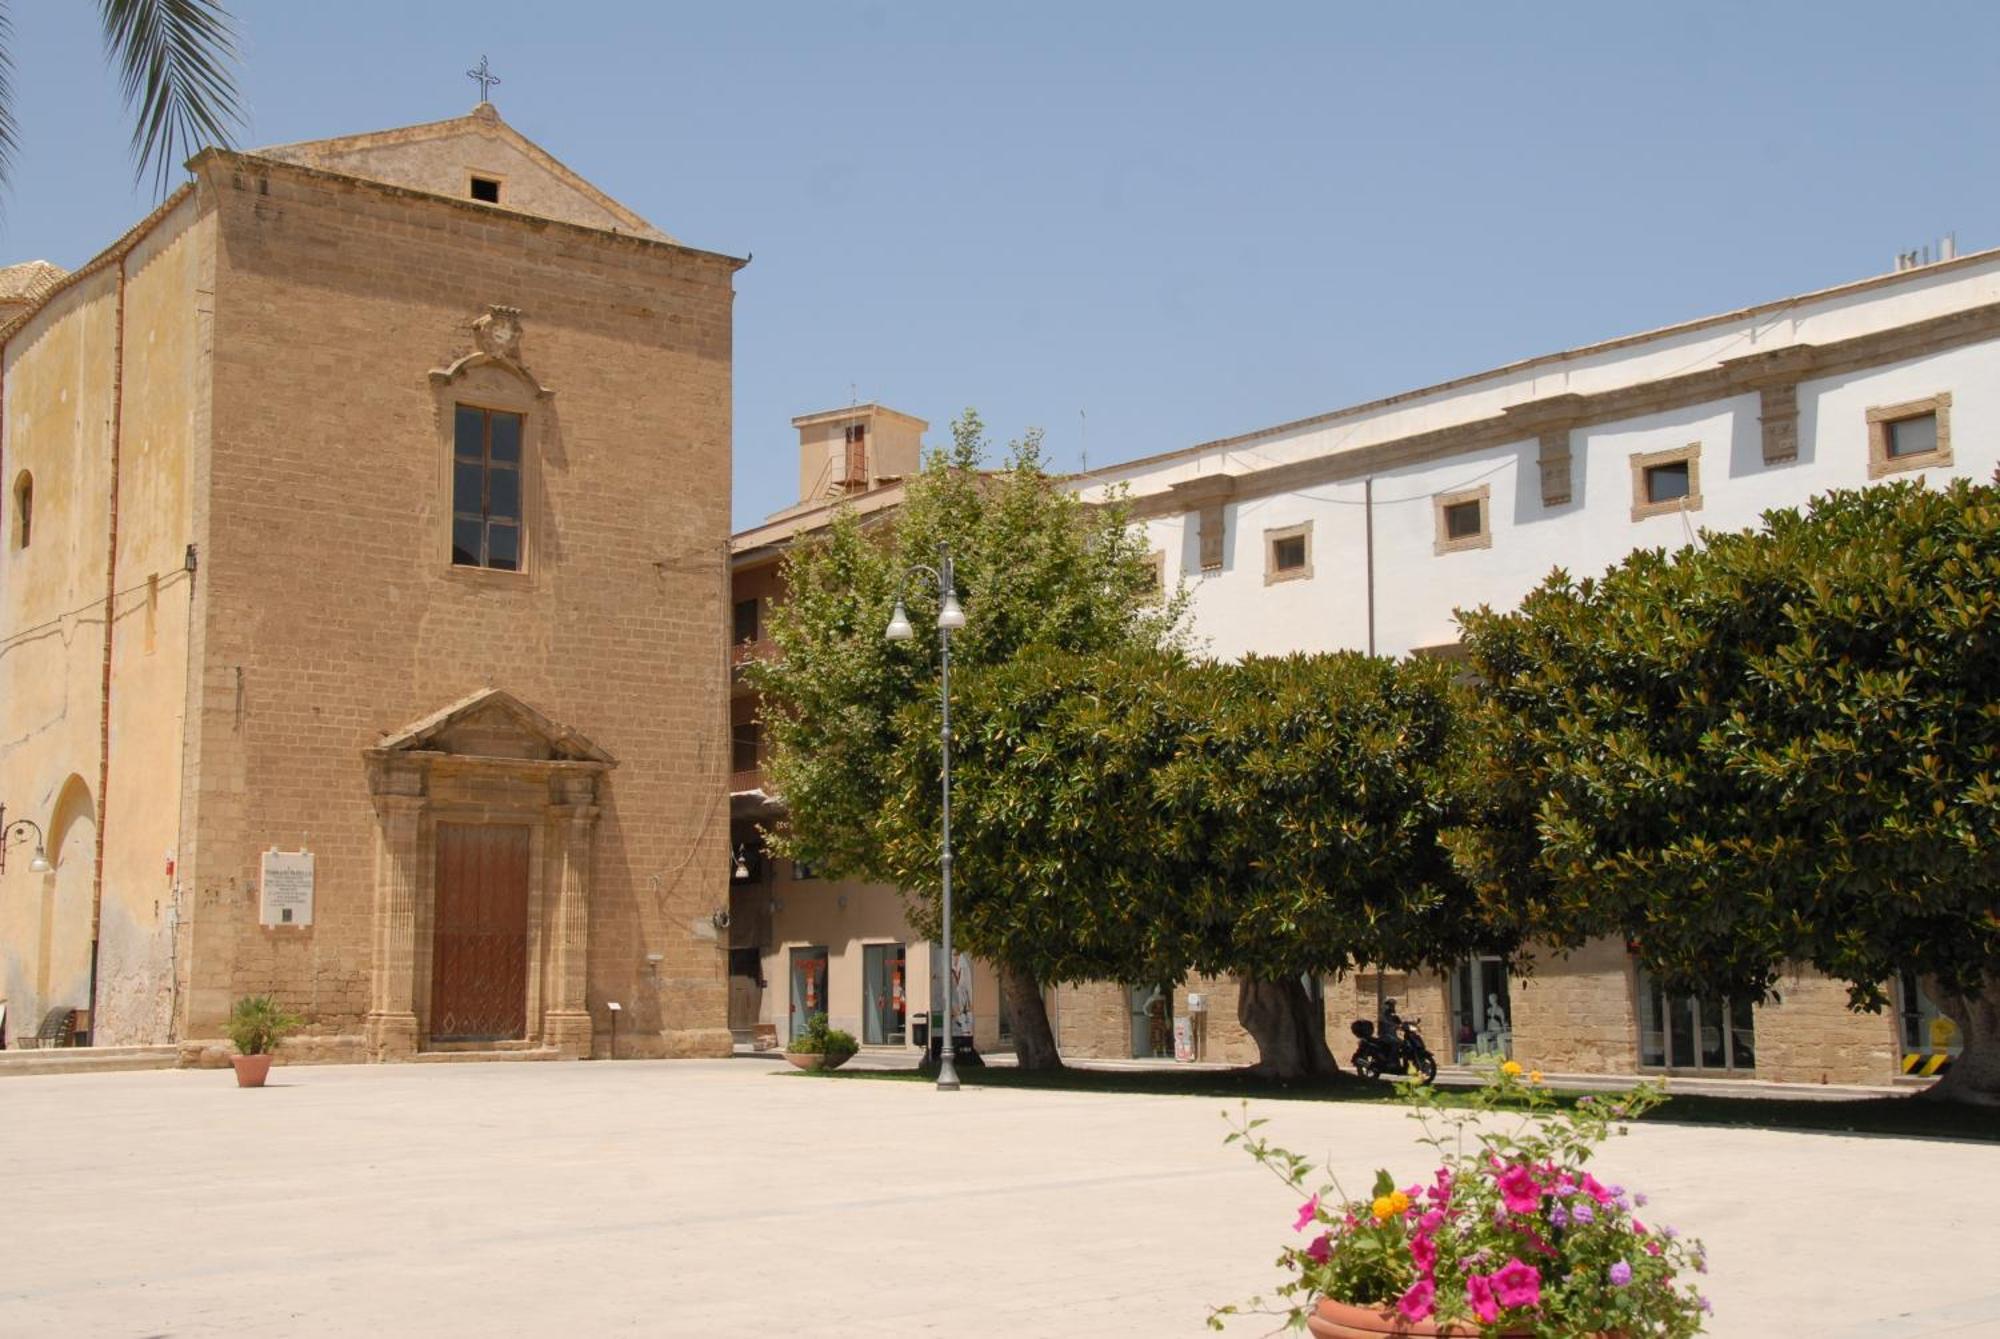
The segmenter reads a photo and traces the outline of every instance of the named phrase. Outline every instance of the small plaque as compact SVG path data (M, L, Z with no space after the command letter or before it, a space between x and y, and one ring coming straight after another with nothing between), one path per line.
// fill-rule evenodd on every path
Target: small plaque
M313 854L309 851L285 852L273 848L263 853L260 898L260 922L267 926L308 926L312 925L315 874Z

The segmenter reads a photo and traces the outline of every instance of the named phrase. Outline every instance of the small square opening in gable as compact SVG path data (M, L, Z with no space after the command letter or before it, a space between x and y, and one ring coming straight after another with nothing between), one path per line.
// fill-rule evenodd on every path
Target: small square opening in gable
M490 203L499 203L501 196L501 182L496 178L475 175L471 175L469 193L472 199Z

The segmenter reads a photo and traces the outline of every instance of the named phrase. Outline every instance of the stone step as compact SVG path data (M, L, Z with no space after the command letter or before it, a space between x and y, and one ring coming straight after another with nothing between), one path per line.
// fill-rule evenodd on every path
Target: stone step
M13 1076L131 1071L174 1068L178 1060L178 1048L171 1045L145 1046L49 1048L12 1049L0 1052L0 1077Z
M546 1061L559 1059L561 1053L553 1047L539 1047L528 1049L517 1048L484 1050L430 1050L418 1052L410 1058L415 1063L466 1063Z

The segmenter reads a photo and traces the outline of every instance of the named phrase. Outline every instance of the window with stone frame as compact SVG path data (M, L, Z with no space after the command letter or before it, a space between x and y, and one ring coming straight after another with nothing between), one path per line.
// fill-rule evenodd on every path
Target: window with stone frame
M1869 439L1869 478L1874 479L1905 470L1952 466L1953 462L1950 420L1952 394L1945 392L1922 399L1870 408L1866 411Z
M1267 529L1265 533L1265 585L1286 581L1309 579L1312 575L1311 548L1312 522L1308 521L1287 527Z
M1436 495L1434 505L1435 534L1434 553L1440 555L1466 550L1490 548L1492 544L1490 517L1490 485L1481 485L1476 488L1457 490Z
M1633 491L1631 519L1635 521L1669 513L1699 510L1703 501L1700 486L1700 465L1701 443L1695 442L1682 447L1633 454L1630 458Z
M451 562L456 566L518 572L522 565L523 463L523 414L460 403L455 406L452 481Z

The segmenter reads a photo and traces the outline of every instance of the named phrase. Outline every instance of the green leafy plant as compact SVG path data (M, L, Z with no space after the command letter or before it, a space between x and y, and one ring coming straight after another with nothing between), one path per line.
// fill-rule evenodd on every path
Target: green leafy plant
M1247 1309L1276 1311L1298 1330L1319 1298L1389 1310L1405 1322L1464 1325L1487 1337L1526 1333L1553 1339L1598 1333L1678 1339L1700 1333L1709 1305L1688 1277L1707 1268L1701 1244L1639 1216L1647 1197L1599 1180L1584 1167L1605 1139L1666 1099L1658 1084L1562 1105L1509 1060L1462 1106L1445 1107L1430 1084L1406 1083L1401 1089L1439 1162L1430 1183L1399 1188L1390 1172L1379 1169L1368 1196L1349 1197L1330 1168L1316 1185L1312 1162L1257 1133L1266 1122L1238 1114L1227 1137L1305 1198L1293 1226L1305 1244L1285 1247L1277 1263L1290 1274L1273 1308L1254 1298ZM1210 1313L1211 1329L1241 1309L1227 1305Z
M838 1064L853 1056L860 1047L852 1034L844 1030L829 1028L826 1013L814 1013L808 1020L800 1035L792 1040L787 1049L794 1054L823 1056L829 1064Z
M234 1005L226 1027L227 1034L240 1053L247 1056L270 1053L286 1037L303 1025L303 1019L284 1010L269 994L240 998Z

